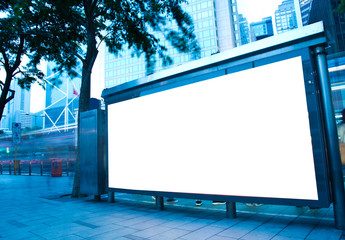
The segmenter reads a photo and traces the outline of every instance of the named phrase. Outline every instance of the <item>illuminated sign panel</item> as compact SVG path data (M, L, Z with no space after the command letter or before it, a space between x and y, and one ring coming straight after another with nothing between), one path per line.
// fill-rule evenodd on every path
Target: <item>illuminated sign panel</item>
M108 105L108 152L109 188L162 192L251 197L318 200L318 193L315 172L301 56L290 59L203 81L124 101Z

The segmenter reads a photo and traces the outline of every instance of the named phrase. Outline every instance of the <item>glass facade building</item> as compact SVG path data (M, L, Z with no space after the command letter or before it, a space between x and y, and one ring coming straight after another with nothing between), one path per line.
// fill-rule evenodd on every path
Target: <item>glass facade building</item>
M241 14L239 14L239 22L241 41L241 45L247 44L250 43L250 32L248 22L246 18Z
M267 18L263 18L262 21L256 22L250 24L251 40L253 42L264 38L269 37L274 35L273 30L273 28L272 17L265 17Z
M297 28L298 28L297 20L294 3L294 0L287 0L282 2L282 4L278 6L278 10L275 11L275 15L276 29L278 34Z
M194 31L201 49L201 58L207 56L241 45L241 33L236 0L191 0L182 7L189 13L193 20L195 29ZM137 79L146 75L146 65L144 56L132 56L132 50L126 49L117 56L110 53L105 53L105 89L114 86L133 80ZM171 47L167 40L162 43L168 48L168 53L174 62L168 68L193 60L190 54L179 53L177 50ZM159 71L167 67L163 66L162 60L157 58L155 71ZM164 36L159 36L162 40Z

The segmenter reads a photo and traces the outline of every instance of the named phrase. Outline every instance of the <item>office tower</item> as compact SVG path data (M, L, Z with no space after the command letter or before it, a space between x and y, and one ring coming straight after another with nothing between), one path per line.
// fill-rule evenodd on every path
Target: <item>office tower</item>
M340 4L340 0L300 0L300 6L303 24L306 25L321 21L323 21L326 30L328 35L329 40L329 44L328 53L332 54L345 51L345 31L343 30L345 26L344 18L344 14L339 14L334 11Z
M241 14L239 14L239 23L240 31L241 41L241 45L244 45L250 43L250 32L247 19Z
M298 27L295 9L294 2L294 0L284 0L281 5L279 5L277 10L275 12L275 17L276 29L278 34L288 31L289 31Z
M4 110L2 119L0 125L0 129L12 130L12 123L14 122L21 123L21 127L24 128L31 127L31 120L29 116L30 110L30 90L26 90L21 88L20 87L17 83L17 81L13 81L12 80L10 89L14 90L15 94L14 99L7 103Z
M309 18L312 4L312 0L300 0L300 8L302 19L303 26L308 25L309 21Z
M60 74L53 71L55 64L50 61L47 65L47 74L46 95L45 108L43 111L45 128L51 127L55 128L63 126L66 127L70 124L77 123L77 115L79 104L79 94L81 81L81 77L71 78L65 73Z
M240 30L238 22L239 18L237 11L237 5L236 0L192 0L187 4L183 5L184 10L189 13L193 20L195 28L194 32L197 38L201 51L201 57L205 57L220 52L230 49L241 44ZM146 75L146 65L144 56L136 57L131 56L131 50L126 49L117 56L110 53L105 53L105 88L112 87L142 77ZM168 49L168 54L173 60L173 64L168 67L176 66L192 60L190 54L186 54L180 53L165 42ZM164 67L161 60L157 58L155 71L159 71L167 67Z
M252 42L266 38L274 35L273 30L272 17L265 17L267 18L263 18L262 21L256 22L250 24L251 40Z

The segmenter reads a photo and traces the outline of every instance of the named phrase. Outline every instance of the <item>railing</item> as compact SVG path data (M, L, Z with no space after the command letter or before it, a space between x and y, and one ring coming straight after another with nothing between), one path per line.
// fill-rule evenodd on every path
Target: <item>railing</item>
M40 175L40 176L47 175L51 175L52 171L52 162L58 160L62 161L62 176L69 176L74 173L75 165L75 159L49 159L45 160L16 160L0 161L0 175L6 174L11 175Z

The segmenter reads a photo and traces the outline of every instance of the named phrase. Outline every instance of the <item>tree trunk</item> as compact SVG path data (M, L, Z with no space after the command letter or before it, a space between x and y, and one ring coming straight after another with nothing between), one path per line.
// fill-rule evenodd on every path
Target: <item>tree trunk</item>
M94 63L97 57L98 51L96 45L96 30L94 24L93 19L88 19L87 32L88 41L87 42L87 48L86 57L83 62L82 75L82 79L80 92L79 103L78 125L77 140L77 154L75 166L75 172L73 188L72 193L72 197L76 198L80 197L80 136L80 113L84 112L89 110L89 106L91 87L91 74Z
M10 85L12 78L12 73L9 73L7 69L6 71L6 76L5 83L2 90L0 100L0 121L1 121L3 114L4 109L7 103L14 98L14 91L11 91L12 95L8 97L7 96L10 90Z

